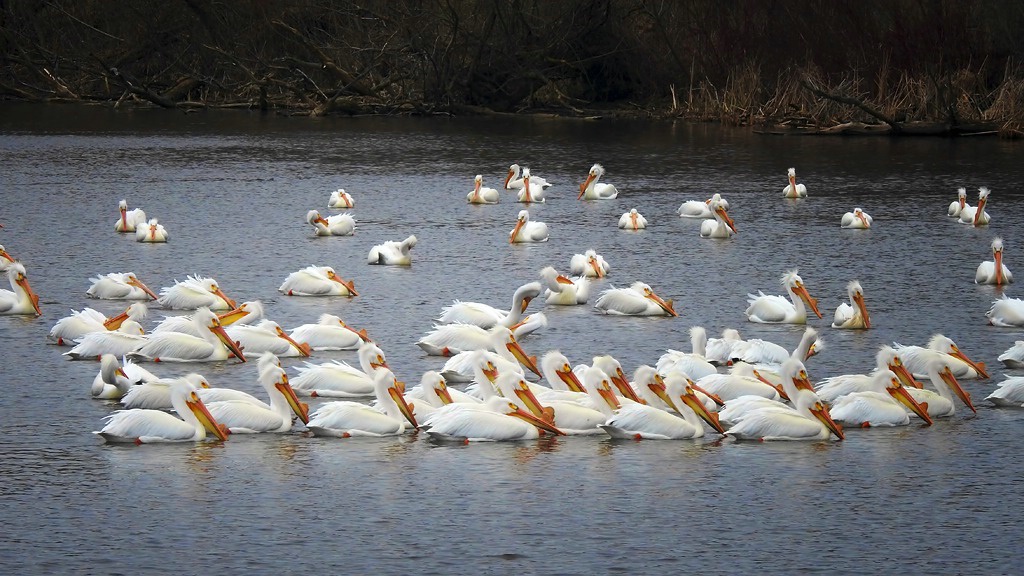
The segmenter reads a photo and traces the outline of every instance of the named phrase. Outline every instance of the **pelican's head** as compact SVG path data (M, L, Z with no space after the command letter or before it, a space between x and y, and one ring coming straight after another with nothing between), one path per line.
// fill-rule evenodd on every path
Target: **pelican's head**
M8 253L5 249L3 245L0 245L0 259L7 261L5 262L0 261L0 270L4 269L6 265L15 261L15 258Z
M636 282L632 287L636 290L640 291L646 298L653 301L668 315L677 318L678 314L674 309L672 300L664 300L653 291L650 286L642 282Z
M817 306L817 300L812 297L804 286L802 279L799 275L797 269L785 272L781 280L783 285L790 291L798 296L816 314L819 319L823 317Z
M964 390L952 373L950 366L941 359L935 359L935 363L939 369L938 372L939 377L954 393L961 401L975 413L977 412L971 400L970 394Z
M846 439L841 426L833 420L827 406L821 401L817 399L809 408L810 413L824 425L833 434L841 440Z
M594 164L590 169L587 177L584 182L580 184L580 191L578 197L578 199L582 197L588 188L598 181L605 172L603 168L600 164Z
M543 373L537 365L536 358L527 354L518 342L511 329L499 325L494 328L501 338L505 347L516 359L521 365L530 370L539 376L543 377Z
M214 434L217 438L223 441L227 439L230 433L226 426L219 423L209 411L196 392L192 384L185 378L175 379L171 386L172 397L182 398L173 402L184 402L185 406L194 416L207 432Z
M345 287L352 296L358 296L358 294L354 288L354 281L346 281L337 275L333 268L326 266L320 268L321 271L328 280L340 283Z
M1001 238L997 237L993 239L991 244L991 248L994 255L998 255L1002 253L1003 249L1003 242Z
M378 390L378 397L382 398L388 395L400 412L414 428L418 427L414 412L413 406L406 402L400 386L394 374L388 368L381 368L376 373L374 377L375 386Z
M848 285L848 294L851 300L858 309L864 321L865 328L870 328L870 320L864 299L863 290L860 284L857 280L853 280Z
M552 381L552 375L568 390L576 392L584 392L584 388L565 355L557 350L551 350L542 357L540 363L542 370L552 387L557 387L556 382Z
M795 185L796 174L795 169L796 168L790 167L787 172L788 180L789 178L790 183Z
M524 209L520 211L517 217L517 222L510 234L510 243L515 243L517 237L519 233L529 220L529 215L528 211Z
M29 299L34 309L37 316L42 314L39 305L39 298L32 289L29 283L26 270L22 264L18 262L14 262L7 267L8 278L11 284L19 286L24 292Z
M509 183L519 175L521 169L519 165L515 163L510 165L504 184L504 188L507 189L509 188Z
M609 375L596 366L586 367L583 373L583 381L585 384L585 392L596 402L606 404L610 410L617 410L621 408L621 404L612 390Z
M442 405L452 404L453 400L448 390L446 381L442 375L436 371L431 370L424 372L421 378L420 384L421 390L428 391L428 395L432 394L435 395Z
M363 341L359 346L357 354L359 358L360 364L364 371L370 374L374 374L379 368L389 368L384 353L377 345L369 341Z
M246 361L241 348L225 331L217 315L205 307L197 309L193 316L193 322L197 323L209 330L225 345L232 354L242 362Z
M304 357L309 357L311 354L311 348L309 344L304 342L300 343L296 341L288 334L284 330L280 325L272 321L265 321L270 329L272 329L278 337L284 340L297 350L300 355Z
M721 199L717 200L712 200L709 205L710 210L730 228L734 233L738 233L735 225L728 213L723 201Z
M281 393L294 413L304 424L308 424L309 420L309 406L305 403L300 401L290 383L287 375L284 369L278 366L271 366L264 371L260 373L260 379L264 381L264 387L269 386Z
M127 204L126 200L122 199L123 200L120 200L118 204L119 208L119 211L123 212L127 211Z
M966 192L966 188L962 187L958 189L958 198L961 202L961 203L965 201L966 199L967 194Z
M205 285L208 291L222 299L227 304L229 308L237 308L237 302L228 297L219 287L216 281L212 279L206 279Z
M884 383L885 388L889 395L897 401L905 406L929 425L934 424L927 411L927 407L920 404L913 397L902 384L900 380L895 373L890 370L884 370L879 372L874 376Z

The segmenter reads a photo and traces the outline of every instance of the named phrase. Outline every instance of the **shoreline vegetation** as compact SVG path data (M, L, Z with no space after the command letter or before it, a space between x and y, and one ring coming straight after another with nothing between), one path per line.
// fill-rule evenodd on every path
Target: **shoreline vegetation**
M1016 0L736 0L369 0L361 3L320 0L241 0L221 4L195 0L51 0L44 2L9 2L0 7L0 40L4 55L0 78L0 98L19 101L91 103L116 107L149 106L182 110L240 108L290 115L469 115L540 114L591 119L613 117L711 122L748 127L765 134L961 135L1024 138L1024 4Z

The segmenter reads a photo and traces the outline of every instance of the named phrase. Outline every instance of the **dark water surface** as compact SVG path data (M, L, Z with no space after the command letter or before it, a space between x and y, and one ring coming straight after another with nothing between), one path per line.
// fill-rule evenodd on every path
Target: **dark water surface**
M552 574L797 572L945 574L1012 573L1020 569L1024 412L992 408L982 400L1003 376L995 357L1022 335L986 325L984 314L997 291L972 282L995 234L1005 238L1007 266L1020 269L1024 210L1022 144L989 139L779 138L705 125L534 119L292 119L243 113L187 113L0 105L0 243L25 263L45 314L41 318L0 317L0 499L4 506L0 566L4 573ZM453 446L416 436L338 441L291 434L232 436L228 442L130 447L104 445L91 433L115 407L88 395L97 363L67 361L45 336L57 319L86 305L111 314L124 305L85 298L90 275L131 270L156 290L192 273L213 276L238 301L261 299L270 317L289 329L331 311L375 337L398 376L411 383L444 361L422 355L414 344L454 298L508 306L513 291L548 264L566 271L571 255L593 247L605 256L613 270L585 307L543 307L550 325L522 342L534 354L558 347L575 363L610 352L629 370L655 361L666 348L689 349L688 327L703 324L714 337L727 327L792 348L803 328L750 324L744 318L747 292L782 293L778 277L796 266L826 317L812 320L829 347L807 363L813 379L871 369L876 348L885 343L922 344L939 331L994 370L993 381L965 381L979 408L923 428L850 430L844 443L739 443L729 440L617 442L595 436ZM507 193L495 207L465 204L475 173L496 189L513 161L554 182L547 204L530 207L531 218L549 223L550 242L512 247L506 240L521 206ZM642 280L676 302L679 319L602 317L591 305L602 287ZM290 272L310 264L331 265L361 292L353 300L282 297L275 289ZM727 197L740 234L727 242L698 238L699 222L676 217L679 203L715 192ZM356 236L315 239L303 216L341 186L355 197ZM172 237L167 245L144 245L112 231L121 198L161 220ZM215 385L256 391L255 364L147 365L162 376L200 370ZM955 223L944 215L958 188L991 187L991 226L977 229ZM870 331L840 331L827 327L852 278L862 281L874 326ZM409 269L366 265L370 246L414 233L420 238ZM622 193L614 202L576 202L577 187L595 161ZM840 230L839 216L859 205L876 219L869 231ZM635 206L652 224L641 234L617 230L617 216ZM790 165L809 189L809 199L789 202L780 196ZM312 360L356 360L353 352L320 352ZM147 327L165 313L153 306Z

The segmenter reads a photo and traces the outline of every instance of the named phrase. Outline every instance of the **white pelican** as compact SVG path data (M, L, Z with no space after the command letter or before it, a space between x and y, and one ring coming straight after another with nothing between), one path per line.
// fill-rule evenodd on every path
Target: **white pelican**
M291 380L292 387L299 393L315 397L355 397L372 395L374 392L373 377L379 369L386 368L387 364L383 350L371 341L363 341L358 350L360 369L338 360L323 363L318 365L306 362L304 367L297 367L299 375Z
M812 327L806 327L799 342L791 352L779 345L762 339L750 339L734 346L731 358L735 361L741 361L751 364L774 366L780 365L790 358L795 358L803 362L824 349L826 344L819 336L817 330Z
M151 218L146 223L136 227L136 241L146 243L162 243L167 242L169 236L164 226L158 222L157 218Z
M356 330L347 324L339 317L333 314L323 313L319 318L317 323L301 325L291 330L289 334L296 342L307 344L314 350L354 350L359 348L362 343L371 340L364 329Z
M521 170L519 164L511 164L504 184L505 190L521 189L525 187L524 179L520 178ZM531 176L531 184L545 189L551 186L543 177L537 176Z
M966 189L962 187L958 189L958 199L950 203L947 212L949 216L959 218L962 211L967 205L966 202Z
M125 233L136 232L137 227L146 223L147 219L143 210L139 209L128 210L126 200L119 200L119 209L120 215L115 224L115 231Z
M1016 340L1015 344L1002 353L998 358L1007 368L1014 369L1024 368L1024 340Z
M648 223L646 218L643 215L639 214L636 208L632 208L629 212L623 213L618 220L618 228L623 229L637 231L637 230L646 229Z
M981 226L990 224L990 215L984 210L990 191L987 187L981 187L979 190L978 204L975 206L965 206L961 212L959 218L959 222L963 224L970 224L974 226Z
M594 306L606 314L621 315L656 315L679 316L673 306L672 300L664 300L655 293L648 284L638 281L627 288L609 288L602 292Z
M314 436L322 436L346 438L357 436L369 436L376 437L401 434L408 429L416 429L417 422L411 407L405 399L393 373L388 368L380 368L374 376L374 390L376 397L376 408L355 401L336 401L325 403L310 415L307 427Z
M454 401L443 376L438 371L428 370L422 376L420 382L417 386L405 392L405 397L421 425L437 410L445 405L453 403ZM476 403L477 401L474 397L471 402Z
M710 207L711 202L717 200L722 208L728 211L729 205L728 201L721 197L721 193L715 193L708 199L704 201L694 200L684 201L677 210L678 215L684 218L707 219L714 218L714 214Z
M248 301L231 310L217 314L223 326L249 324L254 324L264 318L264 310L261 301ZM154 327L152 333L169 331L186 333L199 337L201 332L196 329L191 315L166 316Z
M985 398L997 407L1024 407L1024 377L1008 377L1003 382L999 383L999 387Z
M608 200L616 198L618 194L617 188L612 184L598 182L605 173L604 168L599 164L594 164L590 169L587 177L584 182L580 184L578 199L587 200Z
M735 225L720 201L712 200L709 207L713 214L713 219L706 219L701 222L700 231L700 236L704 238L714 238L719 239L726 238L730 238L732 234L737 233Z
M157 295L141 281L137 277L133 272L126 273L110 273L89 279L93 283L86 293L89 298L117 300L135 300L158 299Z
M829 377L815 384L814 389L822 400L830 403L848 394L877 389L872 380L874 374L890 371L894 373L909 386L919 387L912 385L913 377L909 373L897 351L892 346L882 345L875 357L876 363L872 374L846 374Z
M986 313L989 323L994 326L1001 327L1024 327L1024 300L1017 298L1009 298L1004 294L999 299L994 300L990 308Z
M818 309L816 300L810 295L796 269L784 273L780 281L787 291L789 300L777 295L767 295L760 291L757 295L748 294L748 307L745 312L750 321L760 323L787 323L806 324L806 303L819 318L823 317Z
M483 176L478 174L474 179L474 189L467 194L467 202L473 204L495 204L499 202L500 198L498 191L492 188L482 186Z
M188 381L182 378L174 381L171 387L171 401L174 409L180 418L160 410L140 409L119 410L103 419L106 423L102 429L93 433L103 437L106 442L115 443L142 443L199 441L205 439L208 429L221 440L227 440L228 430L217 422L197 395Z
M747 413L744 418L727 430L725 434L741 440L758 440L762 441L781 440L827 440L833 433L840 440L845 438L841 426L833 420L827 408L811 390L798 389L794 404L795 410L786 406L758 408Z
M743 396L757 396L778 401L782 399L780 392L776 387L753 375L749 364L742 362L736 362L730 369L728 373L712 373L695 380L695 384L703 393L728 405L731 401ZM671 374L686 374L680 371L665 373L666 377Z
M691 352L687 353L671 349L667 349L665 353L660 356L656 364L658 374L666 375L676 371L682 372L694 380L698 380L707 375L717 373L717 368L706 357L707 334L705 329L700 326L692 326L689 331L691 342Z
M787 175L789 180L789 184L783 188L783 195L787 198L805 198L807 195L807 191L805 185L796 183L796 175L795 168L788 168Z
M871 216L858 207L855 207L853 211L844 213L841 219L841 228L848 229L865 229L870 228L873 220Z
M546 287L543 295L547 304L560 305L576 305L585 304L589 298L590 280L585 276L580 275L574 280L558 273L555 268L550 266L542 269L540 274Z
M279 357L293 357L297 356L310 357L311 347L307 344L299 343L284 331L278 323L268 319L265 319L254 325L238 324L228 326L225 330L229 338L233 340L244 350L252 354L272 353Z
M482 441L505 441L530 440L540 438L541 430L556 435L565 435L562 431L551 424L518 407L515 403L495 395L487 401L479 404L453 403L438 409L425 421L422 427L433 438L441 440L451 440L467 442Z
M480 346L447 354L431 354L445 356L450 354L441 371L446 380L454 382L469 382L474 380L477 368L485 362L499 373L514 372L521 374L528 368L536 374L543 376L545 372L536 365L536 359L525 352L512 332L497 325L486 333L483 342L468 342ZM419 346L429 353L436 351L435 345L444 341L438 340L433 343L426 342ZM438 332L435 338L441 339L444 335Z
M570 274L603 279L610 271L610 266L604 258L593 249L588 249L582 254L574 254L570 260Z
M519 374L506 373L498 375L493 385L500 391L501 395L521 408L528 410L537 417L549 422L567 435L596 435L602 432L598 426L606 421L607 417L599 410L583 405L572 400L564 400L548 397L542 401L538 399L527 382Z
M545 202L546 191L545 187L536 183L530 173L530 168L524 168L522 181L523 185L519 190L517 194L518 202L523 203L541 203Z
M243 400L225 400L207 403L207 408L217 421L234 433L287 432L292 429L293 414L305 423L309 421L308 406L300 401L289 384L287 376L281 367L271 366L259 374L259 381L268 394L270 402L268 408Z
M459 323L472 324L487 329L499 324L513 329L523 318L523 314L532 300L539 296L543 287L540 282L529 282L517 288L513 294L511 307L507 310L502 310L486 304L475 302L454 301L451 305L444 307L438 321L444 324L453 323Z
M660 408L635 402L623 404L621 408L611 414L600 428L613 438L622 439L691 439L703 437L705 432L702 420L721 433L725 433L716 416L707 411L683 374L673 374L666 378L663 384L656 384L652 390L676 411L680 416L674 415ZM583 380L590 391L592 382L600 378L600 371L594 376L589 369ZM608 386L607 381L599 380L598 391Z
M343 189L339 189L331 193L328 203L328 208L333 208L350 209L354 208L354 201L351 195Z
M115 355L105 354L100 357L101 371L95 376L90 388L90 392L93 398L118 400L128 392L133 384L121 367Z
M893 345L909 371L916 376L922 376L928 374L928 365L933 358L938 357L944 360L949 366L953 375L959 379L990 378L983 363L972 361L951 339L941 334L934 334L928 343L927 347L911 346L906 346L895 343Z
M546 242L548 239L548 228L545 222L530 221L528 211L524 209L519 212L517 219L517 223L514 228L510 233L509 242L514 244L519 243Z
M337 275L332 267L312 265L290 274L278 289L282 293L291 296L357 296L358 294L354 289L354 282L344 280Z
M176 281L173 286L161 288L160 297L157 301L162 307L170 309L194 309L205 307L211 310L228 310L236 308L236 302L223 293L215 279L190 274L185 281Z
M58 345L63 345L70 341L74 341L81 338L90 333L119 329L127 319L138 322L144 319L148 312L147 305L139 301L129 306L126 311L116 316L108 318L101 313L89 307L84 308L80 311L73 310L71 315L58 320L49 332L49 338L55 340Z
M911 380L906 382L906 376L897 372L907 390L922 407L926 408L928 414L933 417L949 417L955 414L954 394L969 408L976 414L977 411L971 400L970 394L964 390L951 370L950 364L943 357L933 357L928 360L926 368L927 375L935 389L935 391L913 387L917 384Z
M129 358L157 361L178 361L182 362L203 361L222 361L233 355L244 363L246 359L237 343L229 337L216 314L206 308L199 308L193 315L193 322L201 337L175 332L161 332L151 334L142 345L129 354Z
M902 426L910 424L908 409L922 419L928 426L933 423L926 406L919 404L891 370L878 370L869 380L870 384L868 389L844 395L830 405L830 413L833 419L846 426L874 427L885 426Z
M855 329L867 329L871 327L869 315L865 304L862 287L858 280L854 280L849 283L847 287L850 303L843 302L836 308L832 328Z
M0 270L4 270L9 265L15 262L15 258L8 252L6 250L3 245L0 245Z
M551 391L551 398L579 400L586 397L586 390L564 354L557 350L549 350L542 357L539 364L543 375Z
M411 235L401 241L386 241L383 243L372 247L368 255L367 260L367 264L391 265L408 266L412 263L410 250L417 244L417 239L415 235Z
M502 356L508 358L499 348L504 348L521 364L539 376L543 376L536 363L536 359L525 352L510 329L498 324L488 330L469 324L436 325L433 330L416 343L427 355L452 356L464 351L495 349Z
M1002 262L1003 244L1002 239L997 237L992 241L991 245L994 261L983 261L977 268L975 280L976 284L993 284L998 286L1006 284L1012 283L1013 279L1010 271Z
M735 329L728 328L722 330L722 338L708 338L705 348L705 358L711 363L717 365L727 365L732 363L734 346L743 342L739 332Z
M104 330L88 333L77 339L74 348L63 354L74 360L93 359L108 353L120 357L131 353L148 340L143 327L136 321L126 320L115 330Z
M169 410L173 409L171 397L171 390L175 379L154 379L142 382L132 386L120 400L121 405L128 409L140 409ZM207 389L211 386L202 375L195 373L189 373L184 376L184 380L193 390Z
M39 298L33 291L29 283L26 270L22 264L17 261L7 266L6 271L11 289L10 291L0 289L0 314L15 315L29 314L42 315L38 302Z
M310 210L306 216L307 222L313 226L315 231L315 236L349 236L354 234L356 223L354 218L347 212L330 216L326 219L322 217L318 210Z

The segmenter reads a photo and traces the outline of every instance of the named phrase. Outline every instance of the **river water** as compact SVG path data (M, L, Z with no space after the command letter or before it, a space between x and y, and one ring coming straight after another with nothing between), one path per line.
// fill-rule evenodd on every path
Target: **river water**
M0 404L0 494L5 507L0 556L3 573L520 573L524 574L829 572L834 573L1008 573L1020 570L1020 483L1024 466L1016 440L1024 431L1024 411L993 408L982 400L1004 376L996 358L1021 332L988 326L984 314L997 294L1020 295L1014 284L1002 291L972 283L994 235L1005 238L1007 266L1019 267L1024 171L1020 144L990 139L781 138L710 125L542 119L292 118L243 112L191 113L5 104L0 109L0 244L25 263L44 312L40 318L0 316L3 400ZM701 441L615 441L595 436L512 443L443 444L420 435L341 441L290 434L233 436L226 442L111 447L91 433L115 407L88 395L97 363L67 361L45 335L71 308L118 312L123 304L86 299L90 275L131 269L155 290L193 273L211 276L237 301L260 299L272 318L288 329L330 311L375 337L398 376L411 383L443 363L413 345L455 298L508 307L513 291L548 264L565 271L572 254L596 248L613 267L585 307L543 307L550 325L522 341L531 354L558 348L576 363L610 352L630 371L670 348L689 350L688 328L702 324L713 337L728 327L793 348L803 328L749 324L744 315L747 292L781 293L780 274L796 266L826 317L812 320L828 347L807 363L813 379L871 369L876 348L885 343L922 344L942 332L993 370L993 380L964 382L979 408L927 426L849 431L843 443L742 443L709 434ZM475 173L496 189L513 161L554 182L546 204L530 206L531 218L548 222L552 239L544 244L510 246L506 239L522 206L508 193L494 207L465 204ZM676 303L679 318L625 318L600 315L592 305L600 288L642 280ZM289 298L275 290L289 273L310 264L331 265L360 291L357 298ZM715 192L725 195L740 234L729 240L701 239L696 221L676 217L679 203ZM355 197L357 232L352 237L314 238L304 216L341 186ZM172 238L166 245L145 245L112 231L121 198L163 222ZM257 391L254 362L150 366L161 376L200 370L214 385ZM958 188L991 187L990 227L961 226L944 215ZM874 327L866 332L830 329L831 314L854 278L863 284ZM369 247L414 233L419 238L410 268L367 266ZM613 202L577 202L577 187L595 161L621 192ZM840 215L859 205L875 218L868 231L840 230ZM780 196L790 165L810 190L807 200L789 202ZM635 206L651 223L646 232L618 231L617 216ZM355 360L354 352L319 352L311 360ZM147 326L169 313L152 306ZM297 359L283 360L292 376Z

